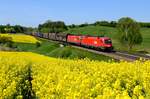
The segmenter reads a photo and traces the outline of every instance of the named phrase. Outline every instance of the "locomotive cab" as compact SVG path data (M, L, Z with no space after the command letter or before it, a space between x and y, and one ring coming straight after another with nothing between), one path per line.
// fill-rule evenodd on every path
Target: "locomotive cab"
M104 46L106 50L113 50L112 41L110 38L106 37L103 38L103 45L104 43L103 47Z

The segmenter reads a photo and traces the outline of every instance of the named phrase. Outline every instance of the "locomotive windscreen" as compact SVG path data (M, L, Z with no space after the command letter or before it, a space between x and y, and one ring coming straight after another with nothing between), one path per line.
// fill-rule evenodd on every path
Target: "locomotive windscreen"
M105 44L112 44L112 43L110 39L106 39L108 40L105 40Z

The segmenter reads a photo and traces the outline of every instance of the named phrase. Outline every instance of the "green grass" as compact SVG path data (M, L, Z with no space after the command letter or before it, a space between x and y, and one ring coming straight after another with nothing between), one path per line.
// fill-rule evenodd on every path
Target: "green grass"
M74 48L70 46L65 46L67 47L61 47L63 48L60 47L56 49L49 53L49 56L63 58L67 58L74 59L75 58L80 59L89 58L91 60L102 60L107 61L112 59L110 58L105 56L99 55L89 52L88 52Z
M79 34L86 34L89 35L87 34L92 35L98 36L97 35L99 36L104 35L115 36L111 34L116 32L118 31L114 28L101 26L85 26L87 27L83 27L79 28L81 27L71 29L65 32L68 32L66 33Z
M113 45L116 48L114 49L121 50L127 50L127 47L119 43L118 38L119 34L118 36L117 29L112 27L98 26L87 26L85 27L81 27L70 29L67 31L65 32L73 34L79 34L99 36L104 35L110 37L112 39ZM143 37L143 41L141 45L136 45L133 49L133 51L146 51L150 53L150 28L141 28L141 32Z
M32 52L48 56L57 58L74 59L82 59L87 58L91 60L95 60L106 61L111 60L111 58L101 55L93 54L95 53L88 52L74 48L70 46L68 46L60 47L59 43L55 43L47 40L41 39L38 40L41 41L41 45L40 47L36 47L36 44L22 43L16 43L17 47L17 48L19 51Z

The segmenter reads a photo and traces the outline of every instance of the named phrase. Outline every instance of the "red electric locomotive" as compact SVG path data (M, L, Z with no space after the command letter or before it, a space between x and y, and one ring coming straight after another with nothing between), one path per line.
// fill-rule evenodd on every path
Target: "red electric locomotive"
M103 37L95 36L91 36L77 35L68 35L67 38L67 42L69 43L73 43L74 44L83 46L88 47L99 49L104 50L113 50L113 48L111 40L109 37Z

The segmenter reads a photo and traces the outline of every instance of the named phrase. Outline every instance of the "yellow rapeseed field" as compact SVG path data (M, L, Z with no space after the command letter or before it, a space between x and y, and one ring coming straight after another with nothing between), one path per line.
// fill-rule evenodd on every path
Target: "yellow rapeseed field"
M21 34L16 34L18 35L14 34L0 34L2 36L11 37L14 42L28 43L34 43L38 42L38 40L32 36Z
M32 84L32 90L30 89L32 96L41 99L94 99L92 98L99 99L150 99L150 61L142 62L138 61L132 62L126 62L114 63L116 62L91 61L87 59L81 60L70 60L51 58L33 53L29 52L0 52L0 98L13 98L15 97L20 98L24 97L23 93L28 91L22 89L28 89L30 85L28 77L31 72Z

